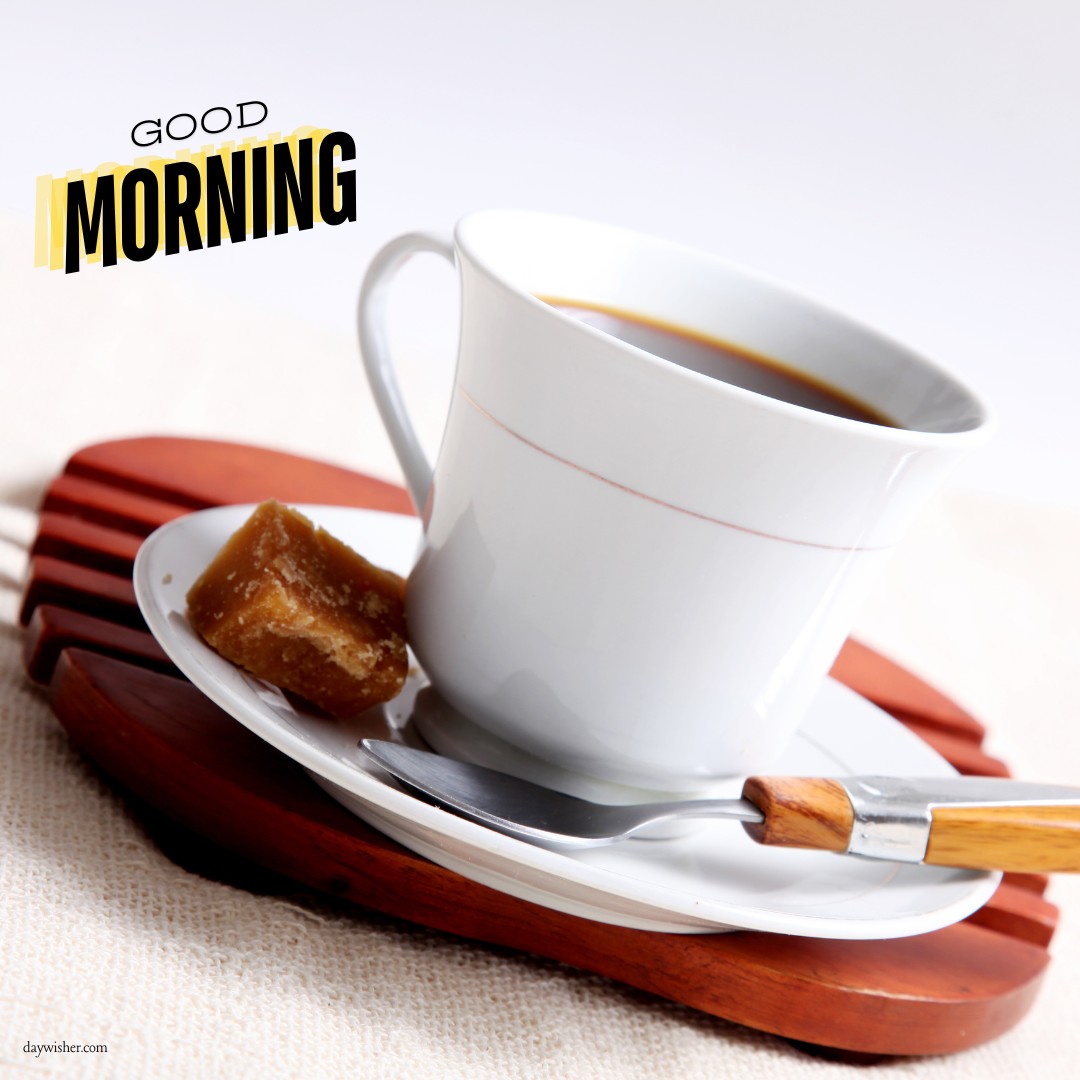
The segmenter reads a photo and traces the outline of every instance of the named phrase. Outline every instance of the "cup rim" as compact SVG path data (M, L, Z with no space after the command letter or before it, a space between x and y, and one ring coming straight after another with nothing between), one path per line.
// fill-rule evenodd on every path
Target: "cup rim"
M799 288L703 249L642 231L579 216L543 211L493 207L464 215L454 226L455 247L490 281L519 300L595 340L614 345L646 367L686 381L719 396L739 400L841 433L912 447L948 447L959 450L982 444L994 434L998 426L997 416L984 398L948 369L907 344ZM518 285L478 249L472 234L475 223L495 217L556 221L573 226L598 229L649 243L712 265L772 294L776 299L802 308L849 332L860 335L950 385L970 402L973 426L959 431L930 431L900 426L888 426L830 414L731 384L680 365L586 323L562 311Z

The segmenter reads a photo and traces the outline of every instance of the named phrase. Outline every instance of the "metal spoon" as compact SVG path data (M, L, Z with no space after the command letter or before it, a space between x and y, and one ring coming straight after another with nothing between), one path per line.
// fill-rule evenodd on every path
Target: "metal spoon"
M358 745L366 758L416 791L463 816L504 833L550 848L581 848L621 841L656 823L690 817L725 817L740 821L753 839L766 845L811 848L907 862L1025 872L1080 871L1080 789L984 778L950 777L921 780L878 777L809 778L805 777L752 777L744 783L742 799L689 800L632 805L602 805L554 791L490 769L386 741L365 739Z

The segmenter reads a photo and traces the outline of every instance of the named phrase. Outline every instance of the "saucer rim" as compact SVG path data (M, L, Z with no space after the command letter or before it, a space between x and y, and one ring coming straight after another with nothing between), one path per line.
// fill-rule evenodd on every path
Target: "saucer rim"
M187 514L156 529L142 544L133 570L136 600L154 637L184 675L221 709L309 772L344 807L411 850L426 846L418 853L465 876L532 902L603 922L649 930L690 933L745 929L808 937L857 940L903 937L939 929L967 917L990 898L1002 875L962 870L952 884L967 881L970 891L947 904L915 914L857 920L772 910L709 898L703 901L664 885L625 876L504 835L426 803L387 782L359 760L347 763L286 730L270 710L254 708L213 672L225 663L241 678L252 681L194 636L174 604L163 603L162 589L184 596L187 587L158 563L172 535L203 526L217 538L214 552L254 509L255 503L221 506ZM408 825L476 853L594 893L599 893L652 914L639 917L579 904L526 883L515 889L493 884L490 870L486 881L474 861L463 863L445 850L396 829L395 836L334 794L335 787ZM420 521L409 515L353 507L301 504L295 508L320 524L337 515L361 515L374 524L403 530L399 541L403 553L419 539ZM901 727L899 722L847 687L829 679L876 718ZM910 737L947 776L956 771L916 735ZM895 864L901 877L938 870L918 864ZM177 634L176 622L182 621L186 632Z

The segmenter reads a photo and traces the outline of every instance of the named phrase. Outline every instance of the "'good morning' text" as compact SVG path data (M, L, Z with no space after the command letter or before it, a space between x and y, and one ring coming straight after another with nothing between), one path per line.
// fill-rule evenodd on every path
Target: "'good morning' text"
M111 267L122 257L133 262L145 261L161 250L169 256L186 247L189 251L219 246L226 235L231 243L312 228L317 220L333 226L356 220L356 172L339 168L337 162L355 159L355 141L345 132L302 127L285 139L277 136L176 153L175 158L142 158L129 167L108 163L87 175L76 171L63 178L38 177L34 265L78 273L82 259Z

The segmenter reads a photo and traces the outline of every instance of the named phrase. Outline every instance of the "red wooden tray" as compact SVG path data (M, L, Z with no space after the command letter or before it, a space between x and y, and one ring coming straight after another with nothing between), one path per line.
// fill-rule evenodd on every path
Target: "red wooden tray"
M355 904L452 933L566 962L733 1021L820 1048L875 1056L953 1052L988 1040L1011 1028L1031 1006L1045 969L1058 911L1043 898L1045 877L1010 874L987 906L958 925L918 937L882 942L836 942L748 932L683 936L617 928L552 911L478 885L413 854L351 816L313 784L299 767L232 720L179 675L146 630L134 600L130 571L141 538L165 521L199 507L267 499L409 511L405 492L381 481L280 452L220 442L151 437L95 445L75 454L45 494L22 610L26 670L49 694L53 710L72 738L153 822L166 853L205 873L261 889L276 874ZM1008 775L1004 764L982 752L983 727L938 692L862 645L848 641L832 674L897 717L967 774Z

